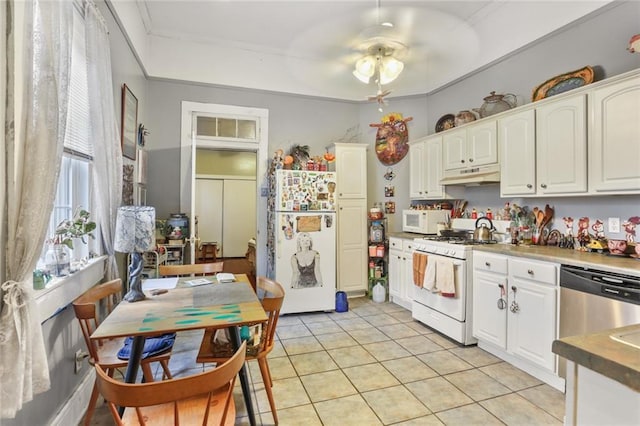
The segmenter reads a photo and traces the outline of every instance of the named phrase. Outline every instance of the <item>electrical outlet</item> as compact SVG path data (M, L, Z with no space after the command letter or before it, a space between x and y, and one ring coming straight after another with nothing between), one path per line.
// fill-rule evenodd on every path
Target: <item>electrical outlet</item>
M75 354L75 366L74 371L77 375L79 373L83 366L83 362L85 357L81 349L78 349Z
M619 233L620 231L620 218L608 218L608 231L614 233Z

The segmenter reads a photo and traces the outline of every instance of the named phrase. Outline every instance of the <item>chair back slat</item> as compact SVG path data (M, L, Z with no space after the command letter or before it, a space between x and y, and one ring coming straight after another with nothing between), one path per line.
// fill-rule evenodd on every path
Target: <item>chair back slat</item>
M222 364L211 370L191 376L162 381L135 384L120 382L110 377L100 366L96 364L97 382L98 388L103 397L107 400L115 420L118 421L116 406L136 408L139 419L144 419L150 415L145 413L144 407L156 406L160 404L169 404L175 416L179 416L180 412L190 405L187 400L192 398L208 396L205 400L206 404L202 414L203 425L209 416L211 408L224 410L222 416L223 424L232 400L235 379L245 360L246 342L243 342L241 346L232 357ZM211 395L224 390L223 406L210 403ZM179 425L179 417L174 417L174 423Z
M200 276L216 274L223 271L224 262L191 264L179 265L160 265L158 271L159 275L164 277L169 276Z
M281 285L275 281L264 277L257 277L257 288L260 293L264 295L261 300L262 306L268 316L268 320L266 324L266 331L263 351L270 351L273 346L277 324L285 294Z

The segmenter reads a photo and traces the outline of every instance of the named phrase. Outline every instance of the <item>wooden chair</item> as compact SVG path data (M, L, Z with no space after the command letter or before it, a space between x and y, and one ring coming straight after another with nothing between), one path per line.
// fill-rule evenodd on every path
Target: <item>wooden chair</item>
M212 263L217 261L217 242L202 242L200 246L197 252L198 252L197 259L196 263Z
M116 369L127 367L128 361L117 358L118 350L123 346L123 339L105 339L98 341L91 340L90 336L97 327L100 321L96 306L100 301L106 301L106 315L110 313L122 296L122 282L120 278L93 287L73 301L73 307L83 333L84 339L89 352L89 361L90 365L100 364L109 376L113 376ZM168 365L171 354L171 347L167 351L141 360L141 366L145 381L153 382L153 375L150 364L154 362L159 362L163 370L163 377L172 378ZM95 382L84 422L85 425L89 425L95 410L98 394L97 384Z
M258 295L261 296L261 303L263 308L267 314L268 318L267 322L263 325L264 329L263 331L259 349L255 355L248 353L246 357L247 360L256 359L258 362L274 420L276 425L278 422L276 408L272 392L272 388L273 384L267 360L267 356L272 350L274 346L274 340L277 323L285 295L283 287L278 283L265 277L257 277L257 283ZM224 362L228 357L218 355L212 345L215 329L208 329L204 334L196 361L199 363L217 363Z
M159 265L159 276L176 276L199 275L205 276L206 275L213 275L222 271L224 262L220 262L178 265Z
M147 421L154 425L234 425L236 413L233 397L235 380L245 360L246 341L241 346L229 360L213 369L195 375L158 382L130 384L114 380L97 364L96 368L98 389L108 403L109 409L117 425L145 425ZM118 407L130 407L136 409L125 409L122 420L118 414Z

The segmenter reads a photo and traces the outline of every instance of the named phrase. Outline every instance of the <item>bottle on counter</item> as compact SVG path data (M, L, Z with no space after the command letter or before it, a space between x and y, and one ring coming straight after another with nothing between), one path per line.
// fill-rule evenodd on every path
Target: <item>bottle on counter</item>
M493 219L493 215L491 209L489 208L487 208L485 215L488 219Z
M477 219L478 217L477 212L475 208L473 208L471 214L471 219Z

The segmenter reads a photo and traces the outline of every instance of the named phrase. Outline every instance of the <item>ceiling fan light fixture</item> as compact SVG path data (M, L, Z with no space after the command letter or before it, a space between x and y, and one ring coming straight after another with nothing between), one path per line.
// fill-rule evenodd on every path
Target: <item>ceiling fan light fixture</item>
M371 77L374 75L376 67L376 57L369 55L362 58L357 61L354 69L353 74L359 80L366 84L368 84Z
M400 74L403 70L404 66L403 62L397 59L392 56L385 56L381 58L380 71L380 84L387 84L395 80Z

